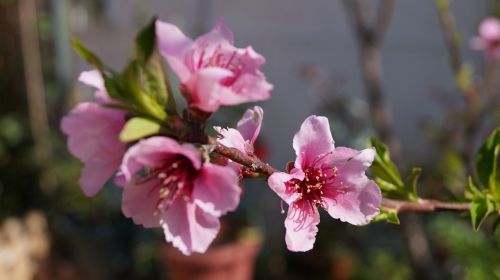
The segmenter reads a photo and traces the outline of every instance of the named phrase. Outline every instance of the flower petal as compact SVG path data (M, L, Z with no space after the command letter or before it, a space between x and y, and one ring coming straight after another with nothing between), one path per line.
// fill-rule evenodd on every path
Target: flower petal
M323 154L333 151L334 147L334 141L331 134L328 119L325 117L319 117L314 115L309 117L303 122L299 131L295 135L293 141L293 147L296 153L297 157L295 164L295 167L299 168L310 164L315 158Z
M96 103L88 102L84 102L75 107L69 114L62 119L61 124L61 129L68 137L68 147L70 152L84 163L85 167L82 172L80 179L80 183L83 190L86 195L91 196L95 195L118 168L126 148L124 144L119 141L118 135L123 127L125 120L125 114L120 111L105 108Z
M237 129L241 134L244 140L248 140L252 145L256 140L260 132L264 113L260 106L256 106L252 109L247 109L243 116L237 124Z
M325 195L324 199L327 205L327 211L332 217L354 225L361 225L366 224L378 214L380 205L382 199L380 189L374 182L363 175L362 177L357 177L355 181L344 181L342 187L342 191L337 191L326 189L324 191Z
M223 137L219 139L218 138L218 142L223 145L230 148L234 148L244 153L246 152L245 147L246 142L245 140L238 130L232 128L228 128L226 129L218 127L214 127L214 131L215 130Z
M193 41L189 38L176 26L172 24L160 21L156 21L156 36L160 53L167 61L179 78L181 82L185 82L189 79L191 71L187 66L185 62L185 55L187 50L191 48Z
M285 183L293 179L297 179L301 180L304 178L304 174L301 170L295 169L294 173L290 174L282 172L276 172L271 175L268 179L268 184L271 189L284 201L289 205L298 199L299 196L297 192L288 188Z
M90 197L96 195L102 188L105 184L116 172L120 165L123 153L118 154L113 158L108 158L104 160L97 158L86 161L83 169L80 176L79 183L85 195Z
M342 176L349 176L349 174L357 174L355 175L363 174L371 165L374 159L376 152L374 148L368 148L360 151L344 147L338 147L330 154L325 157L324 161L328 161L328 165L337 167L338 173Z
M184 255L189 255L193 252L204 253L215 238L219 230L220 226L219 222L217 218L205 212L195 204L191 203L186 203L181 199L176 199L169 209L162 213L162 218L160 222L163 228L166 239L168 242L172 242L173 246L179 249Z
M234 44L234 36L232 32L225 24L222 18L213 26L212 30L196 39L195 43L200 46L215 46L222 43Z
M132 219L134 223L142 225L145 227L155 227L159 226L160 217L158 213L158 209L159 195L157 191L155 191L158 185L158 180L153 179L140 184L134 183L135 179L125 186L122 196L122 211L125 216Z
M285 221L286 233L285 241L289 250L294 251L300 251L302 252L307 251L313 248L318 230L317 226L320 221L320 216L315 206L312 211L305 212L302 208L296 208L291 205L288 210L287 217Z
M494 17L490 17L485 19L481 22L479 29L480 36L487 40L499 40L500 38L500 21Z
M157 136L149 138L140 141L129 149L124 156L122 164L120 168L120 172L124 176L126 181L128 182L137 171L144 167L154 167L171 157L181 155L189 159L197 170L201 167L201 159L199 151L192 144L185 144L181 145L176 141L170 138L161 136Z
M196 204L206 212L214 216L219 217L229 211L232 211L236 209L240 201L241 189L238 183L239 179L237 174L230 168L209 163L205 163L200 171L199 177L195 180L192 195L195 204Z
M185 95L189 102L191 107L196 108L205 112L215 112L221 105L221 96L227 96L231 97L237 95L228 88L222 85L221 82L223 79L231 77L233 73L226 69L215 67L208 67L199 70L189 78L185 85L188 91Z
M105 90L105 88L104 81L99 71L97 70L91 70L89 71L85 71L81 72L78 78L79 81L89 86L91 86L98 90Z

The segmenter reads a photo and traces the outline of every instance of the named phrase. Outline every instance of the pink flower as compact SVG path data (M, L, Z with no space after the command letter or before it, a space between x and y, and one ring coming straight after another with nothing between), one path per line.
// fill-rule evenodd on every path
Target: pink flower
M249 102L269 99L272 86L266 80L264 75L259 69L265 62L264 57L254 51L252 47L242 49L236 48L233 44L233 34L221 21L208 33L201 36L194 41L184 35L182 31L176 26L165 22L157 21L156 26L156 33L160 52L166 59L180 80L183 93L187 99L190 107L209 113L216 111L222 105L234 105Z
M263 118L263 111L261 107L256 106L252 109L248 109L240 120L237 124L237 129L231 128L224 129L220 127L213 127L221 136L218 142L226 147L235 148L239 150L244 153L251 155L254 153L254 148L253 146L260 132Z
M88 196L93 196L101 189L108 179L112 177L120 165L121 160L126 148L124 144L118 140L118 136L124 125L125 121L125 113L114 109L109 109L102 106L102 103L106 103L111 100L107 95L101 76L95 70L81 73L79 80L96 88L96 100L100 103L92 102L84 102L79 104L66 116L61 120L61 129L68 137L68 145L70 152L85 164L80 177L80 184L84 193Z
M277 172L271 175L268 181L269 186L289 205L287 217L285 221L286 233L286 243L289 250L296 251L307 251L313 247L320 217L317 207L325 209L331 217L356 225L366 224L380 212L378 208L381 203L381 192L377 185L366 177L365 171L372 163L375 153L374 149L367 149L360 151L342 147L335 148L328 121L325 117L310 116L303 123L299 131L293 139L293 146L297 156L294 166L288 173Z
M500 22L497 18L490 17L483 20L480 25L479 30L479 36L472 38L470 43L472 48L478 50L484 51L489 57L496 59L500 58Z
M125 216L132 218L136 224L141 224L146 227L162 226L167 241L171 243L183 253L188 255L194 252L204 253L219 231L219 217L229 211L235 210L238 204L241 191L238 185L238 177L232 169L210 163L202 163L200 152L191 144L180 144L171 138L157 136L142 140L130 148L125 155L120 169L127 182L123 192L122 209Z

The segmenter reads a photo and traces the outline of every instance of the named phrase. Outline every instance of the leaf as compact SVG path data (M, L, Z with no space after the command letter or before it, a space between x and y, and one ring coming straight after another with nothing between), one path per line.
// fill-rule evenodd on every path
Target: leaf
M420 174L421 176L422 169L419 167L414 167L413 169L412 167L412 172L409 177L408 175L406 182L407 182L407 188L411 193L415 195L415 198L417 198L417 184Z
M177 114L176 106L165 70L165 66L162 58L158 53L156 43L156 19L153 19L150 24L143 28L135 39L137 62L140 67L140 80L142 87L146 94L150 95L157 103L165 107L169 114Z
M374 161L370 169L375 176L380 178L396 186L400 187L404 187L403 180L402 182L401 176L397 168L390 158L389 152L386 146L377 140L373 138L370 141L370 145L376 149L376 153Z
M374 222L379 222L384 221L389 223L398 224L399 226L400 222L397 213L398 212L394 209L386 208L382 207L381 209L380 207L380 213L371 221Z
M167 115L160 104L143 90L139 79L140 77L140 66L136 60L134 60L129 63L121 76L121 82L127 90L127 96L138 108L143 114L149 117L162 121L166 119Z
M491 202L487 196L482 197L478 198L470 203L470 212L473 228L477 231L482 223L490 213L492 213L494 207L493 206Z
M136 117L127 121L119 136L120 141L125 142L129 142L136 141L145 137L153 135L158 133L161 128L160 124L148 119Z
M483 195L473 181L472 177L470 176L469 176L465 191L465 197L470 200L473 200L477 198L478 197L483 196Z
M497 172L497 165L498 157L500 149L500 129L496 128L491 134L479 150L476 156L476 168L479 179L484 186L489 188L494 196L498 198L500 195L500 184Z
M156 18L152 18L154 19L146 26L142 29L136 37L135 42L137 57L138 61L142 64L146 63L154 52L156 47Z
M102 72L104 70L104 66L100 59L99 59L97 55L96 55L86 47L84 45L80 40L74 37L71 40L71 44L73 48L78 55L84 59L94 67Z

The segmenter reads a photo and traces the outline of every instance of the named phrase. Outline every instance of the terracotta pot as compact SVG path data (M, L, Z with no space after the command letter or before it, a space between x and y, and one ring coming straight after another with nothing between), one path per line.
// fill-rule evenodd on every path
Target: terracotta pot
M230 243L217 246L211 248L204 254L194 254L190 256L185 256L176 249L170 246L166 247L165 252L165 259L167 263L166 271L168 279L177 280L222 280L227 279L236 280L248 280L253 279L255 261L262 245L260 239L242 239Z

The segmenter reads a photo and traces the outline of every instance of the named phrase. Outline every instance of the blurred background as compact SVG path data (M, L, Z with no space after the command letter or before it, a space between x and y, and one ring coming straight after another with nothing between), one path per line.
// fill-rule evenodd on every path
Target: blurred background
M95 197L85 198L77 183L82 163L69 155L64 138L59 129L59 121L77 102L91 98L92 90L77 82L78 73L91 68L72 51L68 41L75 35L110 65L121 70L131 54L135 33L154 16L177 25L189 35L196 36L205 32L221 17L233 31L237 47L251 45L268 60L262 71L275 87L272 100L260 104L266 113L258 149L273 166L281 167L294 158L291 140L303 120L311 114L328 115L337 146L365 147L369 136L378 135L390 145L401 169L408 171L414 164L424 168L422 183L419 187L421 196L453 200L463 195L466 170L470 154L500 120L497 103L475 125L472 133L465 126L470 101L461 90L457 70L450 66L450 44L443 35L442 20L445 13L436 6L450 1L433 1L251 0L0 0L0 279L173 279L180 262L165 243L161 231L142 228L123 216L120 210L121 190L111 184ZM249 263L255 279L500 279L500 232L494 230L496 221L488 221L480 232L473 232L467 213L403 214L401 226L382 223L354 227L323 216L314 250L306 253L290 253L285 248L283 218L278 197L268 190L265 181L245 182L245 193L239 209L227 218L228 232L237 225L237 237L253 235L257 259ZM476 0L454 0L447 12L454 16L460 51L460 64L466 64L473 80L481 80L496 67L485 60L483 54L470 49L468 43L482 19L497 12L498 1ZM214 124L232 126L246 108L225 108L212 119ZM382 117L375 116L374 96L382 97ZM359 15L364 13L369 23L359 25ZM232 243L235 238L225 238L220 244Z

